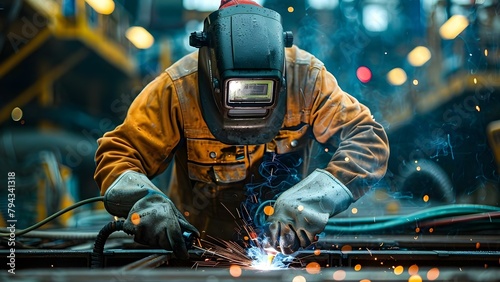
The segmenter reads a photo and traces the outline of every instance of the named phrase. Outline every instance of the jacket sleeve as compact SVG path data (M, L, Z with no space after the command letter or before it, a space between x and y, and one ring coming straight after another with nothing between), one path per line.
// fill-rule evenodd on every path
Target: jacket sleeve
M117 177L124 172L130 170L142 173L151 178L163 171L172 157L172 151L179 142L182 130L182 117L175 88L169 75L165 71L147 85L139 95L133 101L122 124L118 126L113 130L106 133L98 141L98 146L95 157L96 167L94 178L100 188L102 196Z
M331 160L325 169L331 173L343 183L352 193L355 200L364 194L368 188L379 180L385 175L389 154L388 138L382 126L374 120L369 109L340 88L334 76L322 67L315 82L314 92L315 98L311 110L311 121L315 138L322 143L328 143L337 148Z

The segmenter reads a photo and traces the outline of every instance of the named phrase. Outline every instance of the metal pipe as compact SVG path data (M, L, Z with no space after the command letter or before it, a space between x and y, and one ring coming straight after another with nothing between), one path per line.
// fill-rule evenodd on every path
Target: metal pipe
M165 263L169 259L170 255L158 254L153 254L151 255L146 257L135 262L128 264L121 268L121 270L127 271L128 270L134 270L150 268L156 268L161 265Z

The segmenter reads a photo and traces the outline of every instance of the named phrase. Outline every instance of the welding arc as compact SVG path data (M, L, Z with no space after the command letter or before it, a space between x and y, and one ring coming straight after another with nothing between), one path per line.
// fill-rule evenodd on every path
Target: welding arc
M243 267L251 267L255 261L254 257L248 255L248 248L253 248L263 255L267 255L263 247L259 242L255 231L252 225L245 220L241 213L245 212L247 217L249 214L244 205L242 211L236 210L238 217L236 217L222 202L221 204L231 215L235 220L236 226L237 224L236 230L240 235L244 235L248 238L248 242L243 242L245 246L240 245L238 242L224 240L207 235L208 240L202 239L198 239L198 245L194 244L194 248L202 251L201 257L205 257L208 259L203 262L197 262L194 266L224 266L237 265ZM217 260L213 263L209 263L209 259L214 258Z
M396 226L403 226L411 224L413 225L417 222L423 222L429 220L446 217L477 214L492 212L500 212L500 208L493 206L482 205L464 204L459 205L455 204L452 205L440 206L413 213L408 215L388 216L379 218L375 217L353 218L331 218L328 222L324 232L328 234L343 232L341 233L358 233L376 231L392 228ZM376 219L377 223L374 223Z
M94 202L103 201L104 197L103 196L99 196L80 201L57 212L49 216L43 220L27 228L20 230L16 231L15 234L16 236L20 236L25 234L42 226L69 211L86 204ZM8 231L5 227L0 229L1 230L0 237L7 237L11 236L11 233L7 232Z

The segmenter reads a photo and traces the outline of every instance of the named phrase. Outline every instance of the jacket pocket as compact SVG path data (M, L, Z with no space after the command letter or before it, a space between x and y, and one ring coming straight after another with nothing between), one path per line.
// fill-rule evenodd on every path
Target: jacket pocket
M311 140L309 136L309 125L305 124L299 128L294 130L288 129L282 129L279 133L274 140L267 144L268 150L273 151L278 154L283 154L297 151L302 149L309 144Z
M229 145L213 140L199 139L195 139L187 138L187 145L188 169L190 179L207 183L213 182L223 184L233 183L244 180L247 175L247 167L245 159L245 147Z

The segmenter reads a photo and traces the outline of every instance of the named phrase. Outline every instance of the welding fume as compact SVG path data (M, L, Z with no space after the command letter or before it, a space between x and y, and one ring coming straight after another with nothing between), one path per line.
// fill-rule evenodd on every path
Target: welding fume
M125 218L124 228L138 243L173 251L176 257L185 259L189 256L184 234L193 234L199 238L213 238L238 242L245 248L255 244L277 253L289 254L312 245L317 241L317 235L323 231L329 218L345 210L386 174L389 152L388 138L382 126L373 119L370 109L344 91L320 60L293 44L293 34L283 28L280 14L249 0L222 0L219 8L205 19L202 31L192 31L189 40L196 51L180 59L152 80L133 101L123 122L98 140L95 177L103 196L106 210L113 215ZM169 173L168 187L156 187L152 179L162 173ZM328 157L327 161L318 165L313 162L319 152Z

